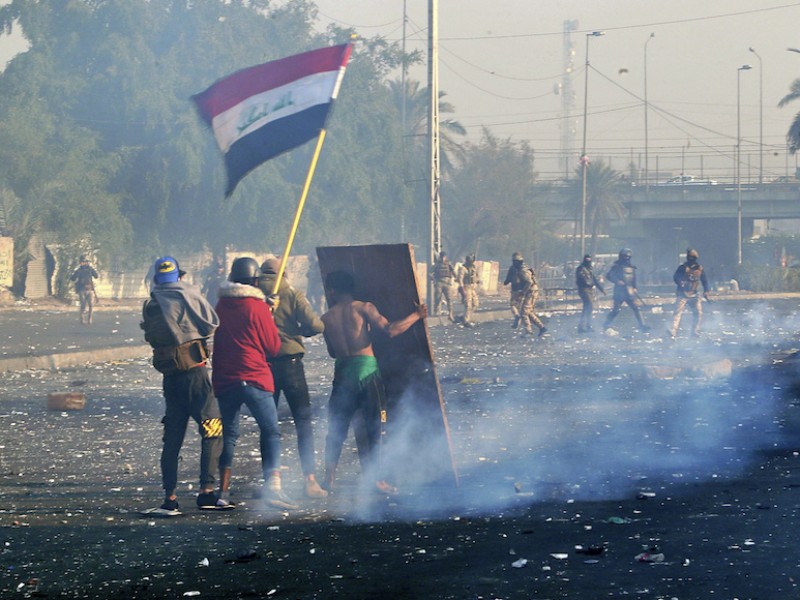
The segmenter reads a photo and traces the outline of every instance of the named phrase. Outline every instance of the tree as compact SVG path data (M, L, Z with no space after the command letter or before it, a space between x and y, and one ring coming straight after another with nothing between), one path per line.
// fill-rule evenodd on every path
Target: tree
M541 224L536 217L531 195L534 178L533 165L533 152L527 143L495 138L485 128L480 143L465 143L463 161L453 175L447 202L443 202L443 234L446 250L454 257L480 251L481 255L495 257L509 255L514 251L532 249Z
M620 219L625 216L625 207L620 198L626 184L626 178L624 174L611 168L600 159L589 163L586 175L586 222L591 236L588 252L592 254L596 253L597 237L601 230L608 230L611 220ZM569 196L575 206L576 222L580 219L583 194L583 179L582 166L575 169L576 177L569 182L568 190Z
M316 6L309 0L276 3L265 0L147 0L66 0L62 2L14 0L0 8L0 28L19 23L30 43L30 51L15 57L0 78L0 115L2 196L18 232L53 229L67 247L88 243L108 260L133 254L142 263L156 254L232 248L282 252L314 147L312 142L259 166L242 181L230 199L223 199L225 173L222 159L211 134L197 116L189 98L222 77L246 67L329 44L350 41L355 31L332 27L323 34L315 30ZM392 101L388 77L405 59L398 45L378 37L354 41L354 53L328 125L328 134L293 251L310 253L315 245L406 240L401 224L414 204L403 182L403 161L399 113Z
M790 153L794 155L800 147L800 112L798 112L791 123L786 135L787 143ZM779 101L778 105L781 108L794 101L800 98L800 78L793 81L790 87L790 92Z

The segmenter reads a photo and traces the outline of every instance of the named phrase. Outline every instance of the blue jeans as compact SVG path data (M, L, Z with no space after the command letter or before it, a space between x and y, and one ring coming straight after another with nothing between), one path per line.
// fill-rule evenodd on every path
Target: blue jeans
M265 391L244 382L240 386L226 391L218 395L218 402L223 424L223 447L219 463L220 471L231 467L239 435L240 415L242 404L246 405L250 413L257 422L260 432L260 449L263 473L266 481L272 472L279 469L280 453L280 434L276 406L271 392Z

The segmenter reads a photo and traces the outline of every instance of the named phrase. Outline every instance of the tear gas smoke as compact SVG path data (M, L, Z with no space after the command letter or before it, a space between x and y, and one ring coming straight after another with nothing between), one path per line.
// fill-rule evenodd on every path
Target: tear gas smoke
M673 484L736 476L765 448L787 443L779 425L782 391L770 369L770 356L777 346L789 344L800 320L791 303L746 305L722 302L705 306L702 339L689 339L693 314L685 312L680 337L672 344L665 333L672 318L671 309L649 319L656 332L648 337L629 333L622 314L615 324L623 335L614 339L600 335L588 341L571 338L573 323L566 317L551 322L552 330L565 332L548 345L511 335L506 322L484 324L472 332L449 328L435 344L446 365L441 374L455 458L461 486L455 491L445 484L413 488L423 480L416 462L385 465L405 490L419 491L403 503L413 514L462 512L494 514L521 503L549 500L602 500L629 497L642 490L664 490ZM393 426L384 456L413 456L421 451L419 428L426 426L410 417ZM669 380L649 377L643 365L671 365L677 375ZM696 368L726 359L734 364L733 374L709 368L701 378Z

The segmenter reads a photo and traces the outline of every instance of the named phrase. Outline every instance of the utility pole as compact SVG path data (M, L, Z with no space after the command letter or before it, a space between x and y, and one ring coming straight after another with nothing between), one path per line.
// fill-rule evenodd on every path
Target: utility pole
M428 39L429 43L428 52L428 78L429 100L428 125L429 156L430 172L429 185L431 214L430 219L430 246L429 265L432 265L441 252L440 166L439 110L438 99L439 95L438 52L438 0L429 0ZM429 282L429 297L432 297L432 290Z

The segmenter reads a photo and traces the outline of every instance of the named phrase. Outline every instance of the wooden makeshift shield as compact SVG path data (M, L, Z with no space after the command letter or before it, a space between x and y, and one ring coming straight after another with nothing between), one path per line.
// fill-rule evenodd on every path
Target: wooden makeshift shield
M446 414L435 366L427 322L416 322L407 332L391 339L382 332L372 332L372 342L387 393L388 414L387 435L380 451L384 470L399 483L406 485L437 483L457 484L457 475L453 459ZM355 299L372 303L390 322L402 318L414 311L420 300L413 250L409 244L391 244L316 248L323 282L330 272L346 271L355 278Z

